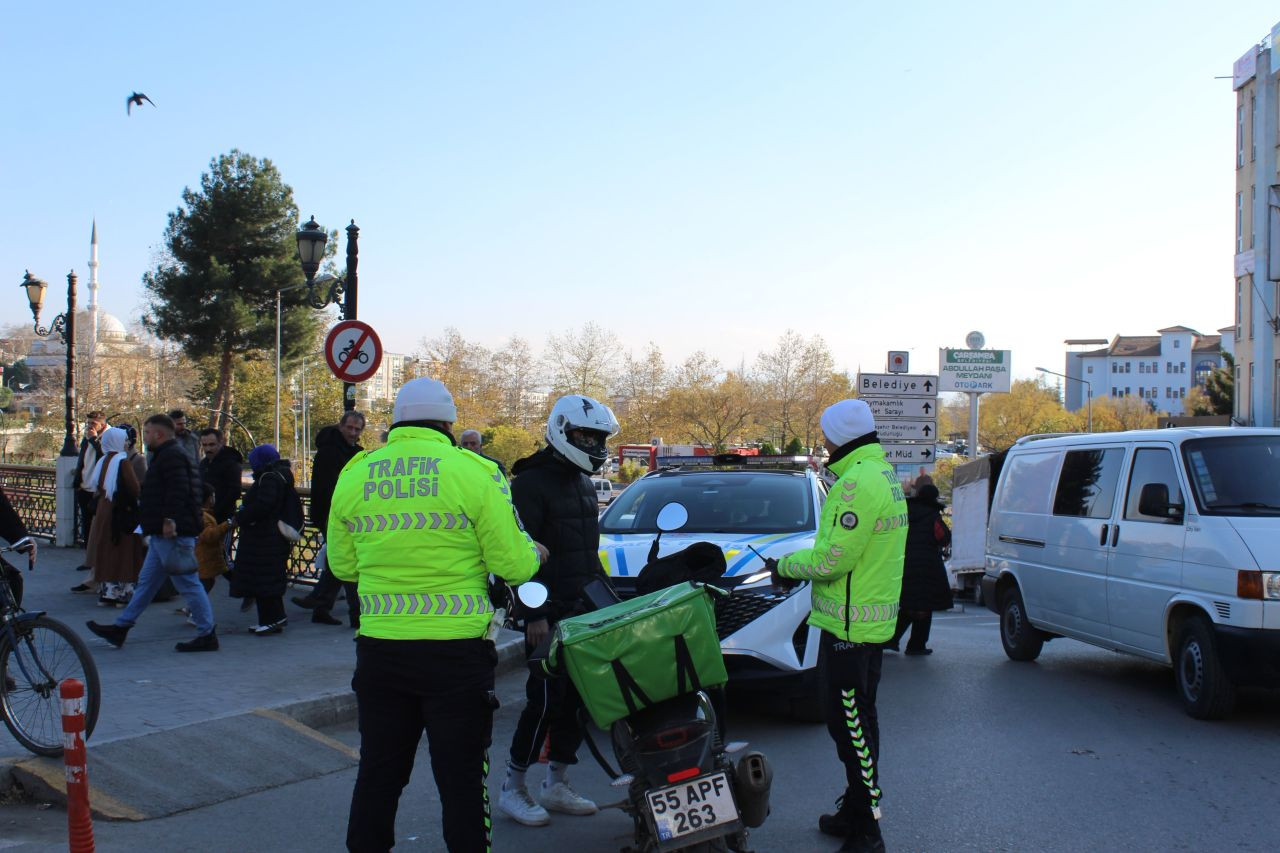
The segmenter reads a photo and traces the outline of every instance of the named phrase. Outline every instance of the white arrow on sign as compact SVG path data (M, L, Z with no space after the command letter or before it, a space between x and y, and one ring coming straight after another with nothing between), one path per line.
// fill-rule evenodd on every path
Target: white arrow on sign
M882 445L886 455L886 460L892 464L910 464L915 465L931 463L934 458L934 444L901 444L887 443Z
M908 419L931 419L936 417L937 405L936 398L889 397L875 397L867 396L862 398L869 406L878 423L881 418Z
M876 419L876 430L880 440L897 441L932 441L936 434L936 422L932 420L923 420L883 421Z
M859 396L896 396L919 397L936 397L938 375L903 374L881 374L859 373L857 385Z

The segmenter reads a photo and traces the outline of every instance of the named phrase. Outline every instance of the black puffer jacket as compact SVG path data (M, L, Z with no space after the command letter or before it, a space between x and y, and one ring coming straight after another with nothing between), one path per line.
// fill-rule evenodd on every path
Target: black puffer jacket
M598 555L599 541L598 505L595 490L588 476L547 447L513 464L512 498L526 533L549 549L550 556L534 578L549 587L550 599L546 608L538 614L555 619L580 611L580 590L590 580L605 576Z
M315 441L317 450L313 458L310 509L311 524L323 532L327 530L328 520L332 498L340 473L347 462L363 449L360 445L349 444L337 426L328 426L318 432Z
M199 474L189 458L175 440L170 440L154 450L143 481L139 501L142 532L147 535L163 535L163 520L170 517L175 521L177 536L196 537L203 528L202 503L202 485Z
M942 547L950 542L951 534L941 516L942 505L933 500L910 497L907 501L909 525L905 549L905 557L900 607L905 610L921 611L946 610L953 606L953 598L949 580L941 554Z
M281 534L277 526L286 493L294 481L288 460L277 460L261 471L254 473L254 483L245 494L243 502L235 517L239 532L232 583L232 595L240 597L266 597L282 596L286 590L286 571L293 544Z
M213 515L219 523L226 521L234 514L242 492L241 480L243 468L243 456L233 447L226 445L211 459L207 457L201 459L199 468L202 480L213 488L215 497Z

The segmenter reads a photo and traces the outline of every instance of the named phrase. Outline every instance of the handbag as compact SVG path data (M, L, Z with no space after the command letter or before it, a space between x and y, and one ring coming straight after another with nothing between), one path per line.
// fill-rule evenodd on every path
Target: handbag
M277 522L277 527L282 536L291 542L296 543L304 539L303 530L305 523L305 518L300 497L295 488L288 483L283 477L277 474L285 485L285 489L280 510L280 516Z
M162 563L168 575L186 575L195 573L198 569L198 563L193 544L180 544L176 543Z

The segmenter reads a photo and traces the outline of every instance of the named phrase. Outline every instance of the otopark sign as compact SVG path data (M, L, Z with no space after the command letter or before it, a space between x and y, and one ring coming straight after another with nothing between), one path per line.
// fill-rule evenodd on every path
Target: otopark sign
M373 376L379 368L383 354L383 349L380 339L371 326L359 320L346 320L335 325L326 338L324 348L326 362L337 379L347 383L363 382Z
M1011 350L959 349L941 349L939 359L938 390L944 392L995 393L1009 393L1011 386Z

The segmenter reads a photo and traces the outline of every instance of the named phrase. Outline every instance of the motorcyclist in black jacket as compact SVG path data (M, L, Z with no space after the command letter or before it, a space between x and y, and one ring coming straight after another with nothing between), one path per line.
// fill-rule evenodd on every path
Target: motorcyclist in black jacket
M599 532L597 496L589 475L599 471L606 458L606 440L618 431L618 423L610 408L587 396L571 395L559 399L552 408L546 431L547 446L513 465L512 499L526 532L549 549L550 555L534 579L546 586L550 596L544 607L524 614L527 656L542 643L560 619L586 611L581 602L583 587L593 579L606 577L598 556ZM580 815L596 813L596 804L576 793L566 780L567 766L574 764L583 735L577 716L583 703L568 677L545 680L531 674L526 687L528 702L517 725L508 762L508 773L499 800L499 810L518 822L532 827L549 823L548 810ZM536 802L526 789L525 772L536 761L548 732L550 737L548 772Z

